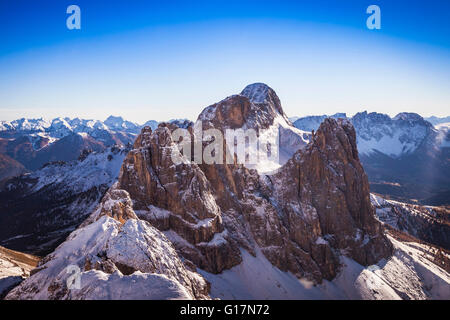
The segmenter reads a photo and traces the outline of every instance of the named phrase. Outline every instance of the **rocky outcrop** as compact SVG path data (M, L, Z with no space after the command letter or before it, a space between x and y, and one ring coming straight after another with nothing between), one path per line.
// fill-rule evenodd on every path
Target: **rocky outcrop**
M172 152L179 152L171 137L171 133L168 127L161 125L153 132L148 128L144 128L124 162L119 179L119 187L129 192L134 202L134 207L140 218L147 220L163 231L172 230L188 243L181 241L176 242L183 256L196 264L201 268L213 272L219 272L240 262L238 247L228 240L223 227L221 211L215 200L210 183L203 172L196 164L186 160L176 165L172 160ZM219 242L216 237L221 237Z
M175 126L161 125L153 132L148 128L143 129L134 146L124 162L119 180L119 187L130 193L137 215L163 231L175 245L179 253L202 269L216 273L240 263L239 247L255 255L258 246L268 260L280 269L317 282L335 277L340 269L340 255L344 254L364 265L370 265L391 254L392 248L374 215L370 202L367 178L359 162L354 129L349 122L326 119L307 146L298 132L286 120L278 98L273 90L262 84L248 86L240 95L232 96L205 109L199 117L203 130L214 128L223 132L227 129L248 128L257 130L260 135L270 128L290 130L304 143L296 144L297 152L273 174L269 175L237 162L226 164L226 148L224 143L224 164L197 164L186 158L179 164L173 163L171 156L173 152L179 152L170 134Z
M283 219L294 247L298 246L302 251L308 253L311 266L318 266L312 270L314 275L320 272L323 278L330 279L334 277L339 269L339 254L343 253L364 265L374 264L382 258L388 257L392 252L390 243L384 235L380 223L376 221L369 197L369 187L366 175L359 161L356 146L355 132L351 124L344 120L326 119L315 134L312 141L305 149L301 150L275 175L267 179L267 185L269 189L273 188L275 201L283 213ZM289 263L282 263L281 268L289 266ZM288 251L287 256L293 255ZM295 253L291 259L295 260Z
M352 122L357 134L357 143L361 162L369 179L371 191L389 198L403 202L407 202L413 199L424 205L442 206L450 204L450 167L448 163L450 149L448 127L444 125L435 127L416 113L401 113L392 118L388 115L374 112L368 113L364 111L347 118L346 114L336 114L328 117L335 118L345 118ZM320 124L327 116L311 116L297 119L294 123L295 127L308 131L317 130Z

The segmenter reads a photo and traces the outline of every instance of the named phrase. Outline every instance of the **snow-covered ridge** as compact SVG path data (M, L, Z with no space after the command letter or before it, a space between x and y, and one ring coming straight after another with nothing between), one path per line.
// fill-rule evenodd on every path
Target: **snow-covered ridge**
M138 133L141 127L140 125L124 120L120 117L115 117L111 116L103 122L98 120L84 119L76 118L72 119L59 117L51 120L39 119L27 119L23 118L9 122L5 121L0 121L0 131L14 131L28 133L38 132L47 133L51 136L58 138L68 135L70 133L91 133L96 130L119 131L127 131L135 133Z
M66 117L64 118L60 117L49 120L41 118L37 119L31 119L23 118L11 121L6 121L0 120L0 132L9 131L14 131L26 133L47 133L51 136L58 138L65 136L70 133L86 133L90 134L93 132L103 130L113 132L126 132L138 134L143 126L150 126L153 130L158 126L159 122L154 120L149 120L141 125L137 123L126 120L119 116L109 116L105 121L89 119L71 118ZM189 119L173 119L168 121L170 123L180 123L189 122Z
M207 284L200 275L187 269L179 257L170 241L158 230L145 221L138 219L133 211L128 193L113 186L88 220L72 233L65 242L43 260L34 274L7 295L7 299L169 299L207 299ZM72 273L67 270L79 270L79 284L68 281ZM124 216L118 217L117 211L127 212L127 219L123 220Z
M33 193L46 186L53 184L64 184L74 192L79 193L90 189L94 186L103 185L111 186L117 180L122 163L127 153L126 149L113 147L104 152L98 153L94 152L90 154L82 161L77 160L65 163L56 163L45 166L41 169L30 174L30 178L37 178L38 182L33 188Z
M429 134L434 130L433 126L428 122L423 119L420 115L412 113L401 113L391 119L389 116L380 114L363 112L355 115L351 120L354 125L358 135L357 143L359 152L363 154L370 154L377 151L393 157L398 157L405 154L409 154L415 151Z
M16 140L19 144L24 143L23 137L27 137L34 151L40 151L67 137L78 135L90 143L97 143L106 147L116 145L124 145L132 143L143 127L148 126L155 130L160 122L154 120L150 120L141 125L125 120L121 117L110 116L105 121L75 118L63 118L59 117L51 120L39 119L27 119L23 118L9 122L5 121L0 121L0 139L8 139L13 144ZM189 120L183 119L169 121L181 126L185 126L189 125Z
M439 207L415 205L392 200L387 200L376 194L370 194L372 204L375 208L377 217L379 220L397 230L408 233L410 235L421 240L438 246L450 250L450 225L445 221L445 217L449 213L443 208Z
M39 255L48 253L64 240L68 234L76 228L92 211L96 207L108 188L117 181L121 165L128 151L126 148L111 147L102 152L92 152L84 158L67 162L61 161L49 163L39 170L9 180L0 193L0 212L8 212L8 215L0 215L0 244L21 251L31 252ZM27 207L23 210L24 203Z
M346 114L344 113L337 113L335 114L330 116L324 115L300 117L293 117L292 120L296 119L294 120L296 121L292 121L295 127L305 131L311 132L312 130L316 131L319 127L323 120L328 117L336 119L341 118L347 118Z

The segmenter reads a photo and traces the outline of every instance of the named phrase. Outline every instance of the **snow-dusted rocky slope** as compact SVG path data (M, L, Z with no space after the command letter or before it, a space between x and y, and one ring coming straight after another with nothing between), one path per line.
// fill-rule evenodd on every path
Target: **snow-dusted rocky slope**
M217 275L201 271L200 273L211 283L211 297L223 299L354 299L385 300L450 299L450 274L432 262L434 258L430 253L431 248L424 244L401 242L393 238L389 237L394 246L394 253L392 257L384 259L373 265L365 267L344 256L341 261L343 267L337 277L331 281L325 281L321 284L316 285L306 279L298 279L291 273L282 271L275 267L259 252L254 256L244 251L242 264Z
M113 186L105 196L100 204L88 219L61 244L54 252L42 260L31 276L8 294L7 299L195 299L208 299L208 284L200 275L193 271L188 270L177 254L171 242L159 231L146 222L137 218L132 209L132 203L128 193Z
M289 272L282 271L269 262L259 248L252 254L242 249L242 263L219 274L214 274L198 269L179 257L169 238L146 222L135 217L128 193L113 186L93 214L61 245L41 262L31 277L10 292L6 299L204 299L208 298L231 299L420 299L449 299L450 274L433 263L432 249L425 244L399 241L389 236L394 246L394 255L366 268L345 256L341 258L342 269L335 279L316 284L306 279L299 279ZM79 269L79 288L72 272Z
M392 157L398 157L415 152L427 137L435 134L435 129L431 124L418 115L413 113L401 113L391 119L389 116L376 113L369 113L363 112L355 115L351 120L358 134L358 148L360 153L368 155L377 151Z
M407 233L419 239L446 249L450 251L450 211L444 207L420 206L422 205L404 203L396 201L384 199L377 195L371 193L371 201L375 208L378 219L388 224L393 228Z
M0 244L21 251L44 254L52 250L92 212L108 188L116 181L124 158L128 150L124 148L112 147L106 151L98 153L90 153L84 158L69 162L58 162L52 163L35 172L9 180L0 192Z
M13 288L23 281L27 277L30 275L30 271L35 268L39 260L37 257L25 254L4 248L0 246L0 300Z

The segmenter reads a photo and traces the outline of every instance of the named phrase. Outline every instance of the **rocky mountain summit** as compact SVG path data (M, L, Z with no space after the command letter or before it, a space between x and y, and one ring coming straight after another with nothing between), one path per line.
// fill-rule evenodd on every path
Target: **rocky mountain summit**
M344 250L361 264L368 265L390 255L392 247L382 233L370 203L367 179L359 162L354 131L349 123L326 120L321 126L308 147L298 145L299 150L274 176L260 175L256 171L239 164L194 164L189 159L177 165L172 162L171 156L176 148L168 127L161 126L153 132L149 129L144 129L124 162L119 180L119 187L129 192L139 216L172 235L177 240L179 252L200 268L210 272L219 272L241 262L239 247L254 252L258 246L268 259L280 269L320 282L323 278L332 279L339 271L339 250ZM258 84L246 87L240 95L233 96L205 109L199 116L199 121L203 121L203 128L242 128L267 129L281 118L289 125L275 92L266 86Z

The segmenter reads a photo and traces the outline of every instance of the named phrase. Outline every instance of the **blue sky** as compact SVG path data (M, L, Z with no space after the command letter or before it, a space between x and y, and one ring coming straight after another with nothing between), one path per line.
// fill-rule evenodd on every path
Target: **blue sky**
M112 114L142 123L149 119L196 118L203 108L241 90L249 83L264 82L276 90L288 115L330 114L340 112L351 114L364 110L382 112L392 115L405 111L417 112L423 115L449 116L450 97L450 1L366 1L362 0L250 1L128 1L0 0L0 120L10 120L21 117L51 117L62 116L103 119ZM67 30L66 25L66 7L76 3L81 9L81 30ZM367 30L366 25L366 7L376 3L381 9L381 30Z

